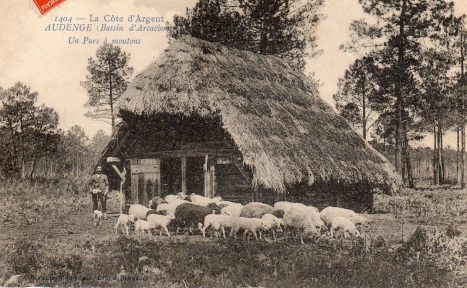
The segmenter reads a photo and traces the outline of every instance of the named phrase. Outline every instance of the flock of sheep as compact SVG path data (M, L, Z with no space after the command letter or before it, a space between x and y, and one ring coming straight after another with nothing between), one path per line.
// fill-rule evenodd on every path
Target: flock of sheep
M276 231L282 231L286 236L290 232L298 237L303 244L303 238L325 233L329 233L332 238L341 233L345 238L352 236L360 236L357 225L366 225L369 220L351 210L337 207L327 207L320 212L317 208L299 203L283 201L275 203L273 206L255 201L245 205L224 200L219 197L209 198L195 194L187 195L181 193L174 195L169 195L164 198L154 197L149 203L149 207L138 204L131 205L128 214L121 214L114 227L117 234L121 232L129 236L129 227L133 222L135 234L147 234L152 235L152 230L160 227L160 236L164 233L170 237L169 226L175 228L178 234L180 229L187 229L193 234L198 228L205 238L208 229L218 237L222 234L226 238L226 229L230 229L230 237L236 237L240 230L244 231L245 238L251 234L257 239L262 239L264 232L276 240ZM102 216L95 211L95 225L100 225Z

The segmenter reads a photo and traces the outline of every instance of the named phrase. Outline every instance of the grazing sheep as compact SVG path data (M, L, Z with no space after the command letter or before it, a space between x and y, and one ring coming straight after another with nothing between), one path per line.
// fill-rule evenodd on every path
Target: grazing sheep
M227 215L211 214L210 214L205 216L203 230L202 228L203 237L205 237L205 232L207 228L211 226L212 228L215 232L216 237L219 237L219 232L217 231L221 230L223 235L223 238L226 238L225 229L226 228L232 228L235 217L232 217ZM212 234L211 232L211 236L212 238Z
M125 229L123 230L128 237L129 233L129 227L130 223L134 223L135 221L135 217L134 215L120 214L120 215L115 226L114 225L115 233L118 234L119 227Z
M153 224L145 220L137 220L135 223L135 234L145 234L146 231L149 234L147 235L152 235L151 230L151 229L155 228Z
M93 218L95 226L99 226L102 225L103 212L102 214L102 212L98 210L94 210L93 213Z
M168 230L168 226L173 219L175 219L175 218L174 214L166 215L162 215L152 214L148 216L147 221L154 225L154 228L156 228L160 227L164 229L168 237L170 234ZM160 230L160 236L162 236L162 230Z
M327 207L321 211L320 216L320 217L325 224L329 227L331 226L333 218L338 217L342 217L346 218L351 221L355 224L365 224L369 222L369 220L368 219L349 209L342 208L338 207Z
M165 215L174 214L175 214L176 208L180 205L186 203L190 203L189 201L181 199L175 199L170 203L163 203L159 204L156 210L157 211L162 213L163 211Z
M296 210L300 210L310 216L316 228L321 229L319 230L324 231L326 230L326 226L324 222L322 220L319 213L317 208L310 206L303 205L303 207L299 208L298 206Z
M291 202L285 201L279 201L274 204L274 208L277 209L282 210L285 212L284 213L291 209L304 209L315 219L319 219L320 215L319 211L316 207L310 206L300 203ZM319 222L321 221L316 221Z
M357 229L354 223L350 220L344 217L338 216L337 216L332 219L330 231L330 236L333 237L335 231L342 231L342 233L345 239L346 239L348 235L354 235L358 237L360 236L360 232Z
M190 196L191 202L194 204L205 207L212 203L219 205L222 200L222 198L221 197L217 197L211 198L206 197L192 193Z
M235 203L230 205L229 205L221 209L221 214L222 214L235 217L239 217L241 213L243 206L242 204Z
M260 218L264 215L269 213L269 214L275 209L271 206L260 202L252 202L242 207L240 215L240 217L251 218Z
M206 207L190 203L183 203L176 208L175 213L175 222L178 228L183 227L190 227L190 232L192 228L196 226L202 231L202 228L206 215L213 214L218 214L221 212L217 204L211 203Z
M140 204L132 204L129 209L129 215L134 215L135 217L135 219L139 219L144 220L146 219L146 215L147 213L150 209Z
M266 227L267 227L266 231L271 231L272 235L273 235L273 239L276 239L275 230L281 231L282 230L281 226L283 222L283 220L277 217L272 214L265 214L261 219Z
M291 230L296 231L299 235L301 244L304 244L303 237L309 236L315 234L319 231L316 230L315 224L312 218L306 210L300 209L291 209L284 213L283 223L284 227Z
M255 218L235 217L233 222L232 224L232 228L230 234L231 238L233 235L235 239L239 230L242 229L245 231L244 235L246 235L246 233L251 232L254 236L257 241L258 237L257 232L258 232L260 237L258 238L262 239L262 235L261 230L267 230L268 228L263 222L261 219Z

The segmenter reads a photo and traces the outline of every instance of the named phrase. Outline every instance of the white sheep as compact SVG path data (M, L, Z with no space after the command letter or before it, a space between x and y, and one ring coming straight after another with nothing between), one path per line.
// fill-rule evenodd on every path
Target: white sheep
M246 233L251 232L254 236L257 241L258 237L257 232L258 232L260 237L258 238L262 239L262 235L261 230L267 230L268 228L263 222L261 219L257 218L235 217L233 222L232 227L230 234L230 236L234 236L236 239L236 236L239 230L242 229L245 231L244 235L246 235Z
M298 209L306 211L313 219L315 224L315 227L320 229L324 228L325 224L324 223L320 218L320 214L319 210L315 207L306 205L301 203L290 202L286 201L279 201L274 204L274 208L277 209L282 210L285 212L284 213L291 209Z
M166 216L167 215L171 214L175 214L176 208L180 205L184 203L190 203L189 201L181 199L174 199L169 203L162 203L157 206L156 211L160 212L165 211Z
M222 200L222 198L221 197L217 197L211 198L206 197L192 193L190 196L191 201L193 204L205 207L212 203L219 204Z
M146 219L146 213L151 209L140 204L132 204L129 209L129 211L128 215L134 215L135 217L135 219L139 219L144 220Z
M168 230L168 226L173 219L175 219L175 218L174 214L164 215L152 214L147 217L147 221L152 224L153 224L154 228L156 228L160 227L164 229L168 237L170 234ZM162 236L162 230L160 230L160 236Z
M102 223L103 213L99 210L94 210L93 213L93 218L95 226L99 226L103 224Z
M271 231L272 234L274 239L276 239L275 230L281 231L282 230L281 226L283 223L283 219L281 219L271 214L264 214L261 219L266 228L267 231Z
M243 205L238 203L234 203L221 209L221 214L222 214L235 217L239 217L241 213L243 206Z
M307 206L303 205L305 206L298 209L299 210L304 211L306 214L310 216L313 221L315 227L321 230L325 230L326 226L324 222L322 220L320 216L320 214L317 208L311 206Z
M203 237L205 237L205 233L207 228L212 227L212 228L215 232L216 237L219 237L219 230L221 230L224 238L226 238L225 229L226 228L232 228L234 224L235 219L236 218L231 216L225 215L214 214L210 214L205 216L204 223L202 230ZM212 233L211 236L212 238Z
M115 233L118 234L118 232L119 228L123 228L123 230L128 237L129 233L129 227L130 223L134 223L135 221L135 216L131 214L130 215L124 214L120 214L120 215L115 226L114 225Z
M243 206L240 216L242 217L251 218L259 218L259 219L264 215L270 213L274 211L273 207L267 204L259 202L252 202Z
M338 216L337 216L332 219L330 231L330 236L333 237L335 232L336 231L340 231L342 232L345 239L346 239L348 235L354 235L358 237L360 236L360 232L357 229L354 223L350 220L344 217Z
M172 194L166 195L164 199L167 203L171 203L176 200L185 200L187 196L187 195L181 192L177 194Z
M153 224L145 220L137 220L135 223L135 234L145 234L146 231L149 235L152 235L151 230L151 229L155 228ZM156 214L152 214L150 215L154 215Z
M368 219L349 209L342 208L338 207L328 207L324 209L320 212L320 217L328 227L330 227L332 222L333 218L338 217L342 217L346 218L351 221L355 224L365 224L369 222L369 220Z
M313 234L317 234L317 230L313 219L306 210L300 209L291 209L284 213L283 224L285 228L295 231L299 234L301 244L304 244L303 237L308 236Z

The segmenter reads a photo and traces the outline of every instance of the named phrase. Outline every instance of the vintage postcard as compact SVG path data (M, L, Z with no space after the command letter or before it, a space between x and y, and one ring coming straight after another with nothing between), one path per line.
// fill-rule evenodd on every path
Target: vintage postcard
M4 0L0 2L0 218L0 286L11 287L467 287L467 206L465 138L467 78L466 73L467 1L461 0L106 0Z

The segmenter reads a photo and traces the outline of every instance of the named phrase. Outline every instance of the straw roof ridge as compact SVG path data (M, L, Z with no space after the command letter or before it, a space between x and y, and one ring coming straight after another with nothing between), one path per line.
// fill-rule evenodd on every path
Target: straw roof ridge
M185 36L171 44L158 59L135 78L117 104L117 109L139 115L153 115L157 113L169 113L187 115L195 114L205 116L220 115L224 129L229 133L243 156L244 163L253 170L253 184L284 191L286 185L300 182L331 181L353 184L363 182L393 190L400 185L400 177L396 174L392 165L356 133L345 120L320 98L316 83L278 57L260 55Z

